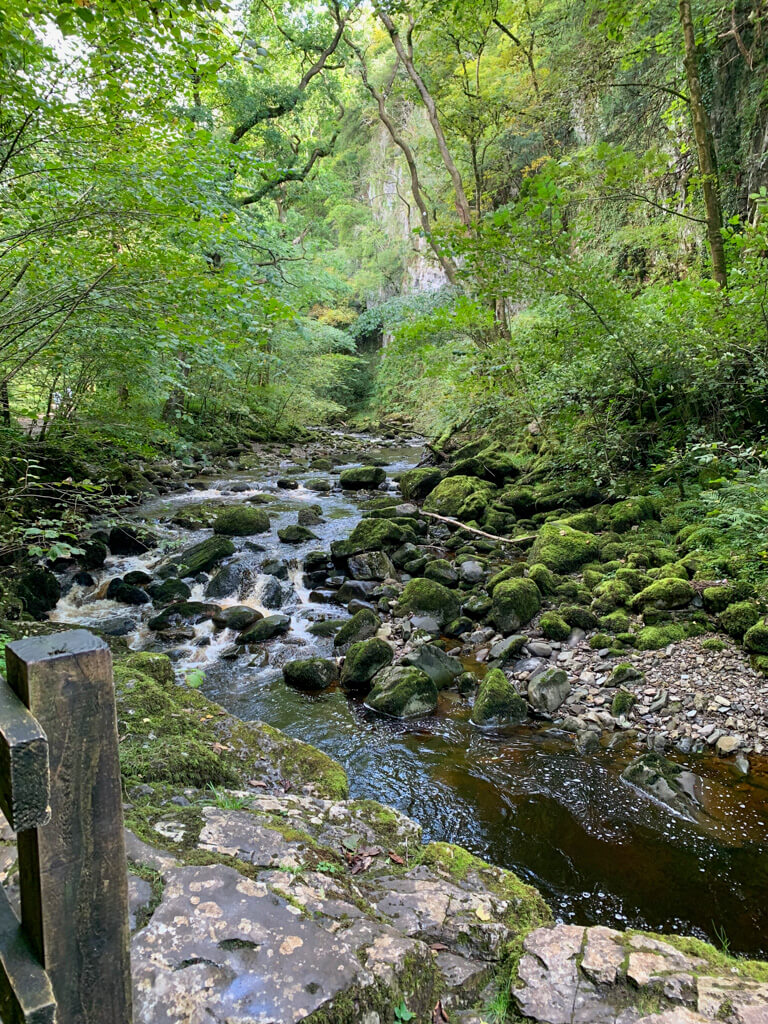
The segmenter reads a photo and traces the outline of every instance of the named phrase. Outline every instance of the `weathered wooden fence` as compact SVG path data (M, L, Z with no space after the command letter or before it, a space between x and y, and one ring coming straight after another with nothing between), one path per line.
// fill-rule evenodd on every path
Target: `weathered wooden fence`
M22 921L17 918L0 885L0 1021L11 1024L130 1024L131 1008L127 879L112 663L107 645L84 629L12 642L6 649L7 682L0 677L0 807L17 835Z

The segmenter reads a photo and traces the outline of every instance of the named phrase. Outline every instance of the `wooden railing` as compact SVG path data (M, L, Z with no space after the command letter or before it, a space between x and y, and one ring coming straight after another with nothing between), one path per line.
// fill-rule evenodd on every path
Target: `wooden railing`
M112 663L107 645L84 629L11 642L6 649L7 682L0 677L0 807L17 835L21 912L20 922L0 885L0 1021L9 1024L130 1024L131 1004L127 878Z

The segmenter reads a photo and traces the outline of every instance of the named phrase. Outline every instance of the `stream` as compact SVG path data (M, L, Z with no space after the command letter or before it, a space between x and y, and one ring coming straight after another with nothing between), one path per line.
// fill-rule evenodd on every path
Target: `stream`
M402 722L378 717L336 688L313 696L287 688L280 667L291 658L333 654L332 640L311 634L309 626L320 619L348 617L345 609L328 602L328 591L309 592L302 579L302 559L310 550L327 550L331 541L347 536L361 515L355 496L339 490L337 473L302 470L285 460L281 465L204 477L179 493L149 499L132 515L152 528L167 549L138 556L110 557L89 586L61 577L65 593L50 618L58 623L96 627L130 615L126 636L132 649L164 650L172 656L181 679L191 670L204 669L203 693L243 719L260 719L324 750L347 769L352 797L370 797L395 806L422 824L425 838L459 843L481 857L514 871L541 891L560 920L692 934L715 941L725 934L733 952L768 957L768 763L754 759L750 776L738 776L729 763L700 754L677 758L704 779L704 802L711 824L706 828L678 817L620 781L620 772L637 751L629 747L583 755L574 750L572 738L551 727L523 726L505 735L480 732L469 723L470 701L444 690L435 716ZM146 624L157 609L116 604L102 596L107 580L135 569L152 569L173 545L185 547L212 534L184 517L204 503L233 504L260 494L270 497L262 507L273 517L270 533L236 539L232 590L207 597L205 581L195 582L191 600L209 600L223 606L247 604L268 615L278 610L291 618L290 632L265 644L263 653L229 658L235 634L204 622L176 644L162 646ZM386 442L370 438L365 456L386 462L387 478L419 463L422 443ZM280 542L277 529L296 522L297 510L320 505L323 522L310 528L317 538L297 546ZM295 489L278 488L277 479L288 475L300 483ZM310 489L305 482L326 479L332 490Z

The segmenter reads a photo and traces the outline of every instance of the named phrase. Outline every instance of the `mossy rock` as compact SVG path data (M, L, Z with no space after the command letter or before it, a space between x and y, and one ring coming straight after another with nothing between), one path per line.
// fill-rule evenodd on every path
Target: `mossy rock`
M265 642L285 633L290 631L291 621L288 615L277 613L263 618L237 637L235 642L245 644Z
M639 569L627 567L622 567L615 572L615 579L626 584L630 589L633 594L638 593L650 585L652 581L648 574Z
M198 624L212 619L221 612L220 606L215 604L201 602L184 601L173 603L165 608L157 615L150 618L147 624L150 629L160 631L183 624Z
M367 692L375 675L393 662L393 652L391 646L381 638L373 637L372 638L352 644L347 653L341 673L340 684L346 690L356 692Z
M590 638L589 643L590 648L594 650L609 649L613 644L613 638L605 633L598 633Z
M614 696L611 706L611 713L616 717L625 716L633 707L637 701L637 697L633 694L625 690L619 690Z
M500 583L513 578L519 578L525 576L525 563L521 562L517 562L502 569L493 574L486 583L486 588L489 594L492 594L496 586Z
M313 657L306 659L299 659L286 663L283 667L283 677L287 685L303 691L316 692L326 689L338 679L338 666L334 660L320 657Z
M622 609L617 609L601 617L598 624L599 628L615 633L623 633L629 631L630 621L630 617L628 613Z
M606 687L615 687L622 686L629 682L639 682L644 679L644 673L629 662L622 662L614 667L605 684Z
M503 633L507 634L515 632L522 626L530 622L540 609L541 601L539 590L535 583L527 578L516 578L503 581L494 588L492 602L492 617L497 628Z
M632 598L632 591L629 584L615 578L604 579L594 590L591 608L596 614L603 616L629 604Z
M630 603L630 608L636 611L640 610L650 605L659 609L677 609L687 607L695 597L695 591L687 580L672 577L657 580L642 590L633 597Z
M524 485L514 485L503 490L499 496L498 504L505 508L509 508L516 516L529 516L536 510L536 492L532 487Z
M672 563L666 564L660 567L656 570L650 570L657 573L659 579L676 578L687 580L691 577L688 569L684 563L677 561Z
M407 500L424 500L442 480L443 474L439 469L426 467L406 471L401 474L398 483L403 497Z
M308 632L315 636L328 637L334 636L346 623L348 619L325 619L311 623L308 627Z
M439 625L443 625L459 617L461 607L459 598L455 592L432 580L423 578L418 578L408 582L399 599L396 610L398 615L412 614L429 616L435 619Z
M748 630L757 623L760 618L760 609L755 601L747 600L735 602L727 606L719 616L719 624L723 631L735 639L741 640Z
M539 626L544 637L551 640L560 641L567 640L570 634L570 627L567 623L560 615L553 611L549 611L542 614L539 621Z
M374 677L373 686L364 703L370 709L394 718L409 718L431 713L436 710L438 701L438 692L433 680L417 667L399 665L383 669Z
M615 542L610 542L600 548L600 557L604 564L603 567L606 572L612 569L617 569L621 566L621 561L626 555L626 544Z
M223 608L212 616L213 621L217 626L234 630L239 632L247 628L264 617L262 613L252 607L244 605L236 605Z
M386 473L380 466L366 466L349 468L341 472L339 482L342 488L348 490L354 490L375 489L386 480Z
M459 475L445 478L429 494L424 503L424 510L464 521L476 520L481 522L496 490L491 484L473 477Z
M711 637L702 641L701 646L703 650L715 652L721 652L728 649L728 644L724 641L715 637Z
M363 608L357 612L339 629L334 638L334 646L340 647L374 637L381 625L381 620L377 614L369 609Z
M278 536L281 542L291 544L300 544L319 539L318 536L306 527L298 524L290 524L278 530Z
M180 553L163 563L157 570L157 575L164 579L171 576L178 577L193 577L203 572L207 572L220 562L234 553L235 547L233 543L229 538L222 536L214 536L187 548Z
M747 630L743 638L743 642L746 649L752 653L759 654L768 654L768 624L764 621L757 623Z
M593 612L586 608L578 606L567 606L560 609L560 615L570 627L577 628L587 631L594 629L598 626L598 617Z
M533 564L540 563L557 573L566 573L574 571L597 555L597 541L594 536L574 529L560 522L545 523L540 529L529 553L529 562Z
M370 551L395 551L408 542L414 543L418 537L412 529L406 528L393 520L365 518L358 522L347 540L333 542L330 547L334 558L346 558L352 555Z
M449 471L448 476L464 475L478 478L498 484L502 484L507 479L519 476L520 472L520 465L518 460L515 456L508 452L497 442L482 449L475 454L465 456L457 460Z
M582 573L582 578L585 585L587 587L592 591L600 584L604 578L604 573L595 569L589 569L585 568Z
M657 516L657 506L655 500L646 496L639 496L629 498L614 505L607 510L606 519L608 527L620 534L625 533L635 526Z
M61 595L61 587L59 581L53 572L41 566L34 566L23 570L18 577L13 587L16 596L22 603L25 611L35 618L43 618L45 613L55 608Z
M641 651L650 650L657 650L685 639L689 635L684 624L680 623L674 623L664 626L646 626L637 633L636 648Z
M268 532L271 525L268 514L263 509L245 505L238 505L221 511L217 516L213 524L213 533L219 535L243 537Z
M471 721L478 726L495 726L522 723L527 717L527 706L524 700L517 692L513 684L509 681L501 670L495 668L490 671L481 682L476 696L471 715Z
M428 562L423 572L424 578L437 582L447 587L454 587L458 582L458 573L451 563L445 559L437 559Z
M290 738L277 730L257 722L243 722L203 696L200 691L175 683L172 663L163 655L140 653L116 659L114 669L118 721L121 738L119 750L125 790L139 784L155 786L169 785L178 790L188 787L204 789L210 786L244 789L253 775L253 765L258 761L261 773L278 781L289 777L295 786L311 786L318 797L334 800L346 798L348 789L346 776L341 766L315 748ZM128 810L128 824L133 824Z
M566 525L581 532L590 533L596 533L599 529L599 524L597 515L591 512L581 512L570 516L563 517L560 521Z
M531 564L528 570L528 578L534 582L543 596L547 596L554 593L560 581L557 575L550 569L541 563Z
M731 604L752 598L755 594L755 588L749 583L740 581L722 586L706 587L702 592L703 605L706 611L714 614L722 612Z
M476 621L484 620L492 608L492 601L490 597L485 594L480 593L471 595L464 601L462 608L464 615Z

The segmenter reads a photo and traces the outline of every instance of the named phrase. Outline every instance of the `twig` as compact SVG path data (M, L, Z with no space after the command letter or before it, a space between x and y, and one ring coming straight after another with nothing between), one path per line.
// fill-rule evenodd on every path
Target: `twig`
M466 531L504 544L515 545L515 540L495 535L467 525L454 518L442 516L437 514L420 510L421 515L444 522Z

